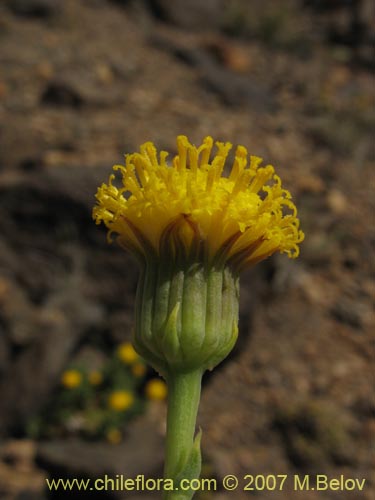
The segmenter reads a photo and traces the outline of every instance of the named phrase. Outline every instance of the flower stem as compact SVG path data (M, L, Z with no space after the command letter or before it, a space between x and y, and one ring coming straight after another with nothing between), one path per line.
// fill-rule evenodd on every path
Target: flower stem
M164 477L178 482L185 471L190 476L190 471L194 466L188 463L193 460L192 454L194 441L195 428L201 391L202 369L182 373L170 373L167 378L168 388L168 405L167 426L166 449L166 456L164 472ZM164 492L164 500L174 500L182 498L181 492L176 491Z

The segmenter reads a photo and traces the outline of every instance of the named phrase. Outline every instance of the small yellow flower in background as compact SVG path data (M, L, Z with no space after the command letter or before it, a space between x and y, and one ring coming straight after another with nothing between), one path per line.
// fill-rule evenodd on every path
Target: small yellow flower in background
M281 180L271 165L261 166L262 158L249 156L246 147L237 146L232 167L227 177L222 175L228 153L233 145L216 141L216 154L211 158L214 140L207 136L199 147L190 144L186 136L177 136L178 155L173 158L171 166L167 164L167 152L161 151L159 156L153 143L147 142L140 147L140 152L126 155L125 166L116 165L112 168L122 174L122 186L118 188L113 183L116 176L112 173L107 184L102 184L96 195L98 203L92 214L97 224L103 222L109 230L108 239L112 233L118 233L118 242L136 256L164 255L171 246L171 241L179 241L188 250L198 248L210 263L216 257L232 263L232 267L239 270L251 266L278 251L287 253L290 258L296 258L299 254L299 245L305 237L299 226L296 208L288 191L282 188Z
M133 364L131 368L132 374L136 377L141 377L145 375L146 371L146 367L144 363L138 362L134 364Z
M128 391L119 390L111 393L108 399L108 404L110 408L116 411L124 411L128 409L133 405L134 401L134 397L132 393Z
M120 344L117 349L117 354L120 360L127 364L131 365L132 364L139 360L139 356L130 342L126 342L121 344Z
M89 373L88 378L91 385L96 386L101 384L103 379L101 372L94 370Z
M78 370L70 369L72 370L67 370L62 374L61 381L62 385L66 388L71 389L75 388L81 385L82 381L82 375Z
M162 380L158 379L152 379L146 384L145 391L147 398L151 400L165 400L167 396L167 387L166 383Z
M122 432L117 429L114 428L109 430L108 431L106 435L107 440L112 444L119 444L122 440Z

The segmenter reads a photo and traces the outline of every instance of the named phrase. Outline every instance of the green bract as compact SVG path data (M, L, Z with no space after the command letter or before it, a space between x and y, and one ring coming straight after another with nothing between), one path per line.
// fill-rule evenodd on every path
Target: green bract
M200 262L192 262L178 263L166 260L148 263L144 266L138 288L136 304L136 319L134 341L135 348L152 366L165 376L170 372L211 369L223 360L229 353L236 342L238 331L238 306L239 295L238 276L227 266L220 268L207 268Z

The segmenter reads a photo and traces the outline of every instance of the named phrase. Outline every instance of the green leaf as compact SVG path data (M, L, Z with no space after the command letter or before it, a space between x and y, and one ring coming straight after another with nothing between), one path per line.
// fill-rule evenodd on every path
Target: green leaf
M202 434L201 428L194 440L188 459L185 464L183 468L179 473L175 479L175 484L177 488L178 486L183 479L190 481L194 479L199 479L200 476L202 460L201 459L201 451L200 446ZM191 500L196 492L190 489L186 491L181 490L173 492L169 498L175 500Z

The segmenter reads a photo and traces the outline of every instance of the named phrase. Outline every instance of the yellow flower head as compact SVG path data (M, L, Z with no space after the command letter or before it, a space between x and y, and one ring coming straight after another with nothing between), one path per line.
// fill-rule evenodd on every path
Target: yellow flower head
M146 371L146 367L144 363L138 362L134 364L133 364L131 369L132 373L135 377L142 377L145 375Z
M96 386L101 384L103 379L102 373L96 370L95 370L90 372L88 378L91 385Z
M108 401L108 406L112 409L119 412L124 411L128 409L133 405L134 401L134 397L132 393L128 391L121 390L117 390L112 392L109 396Z
M77 387L81 385L82 381L82 374L77 370L72 369L70 370L66 370L63 374L61 378L61 382L64 387L70 389L76 388Z
M146 395L148 399L153 400L164 400L167 396L167 387L166 383L159 379L151 379L147 384L145 390Z
M239 145L235 152L234 160L228 176L223 175L227 155L233 145L216 141L216 152L212 155L213 139L207 136L199 147L192 145L185 136L177 136L178 153L169 165L167 161L168 152L162 151L158 155L153 143L148 142L142 145L139 153L126 155L125 166L117 165L112 168L121 173L122 183L120 187L114 186L115 174L110 175L109 183L99 187L96 197L98 202L92 213L97 224L103 222L109 229L108 237L117 232L119 243L138 257L147 257L151 254L176 256L181 250L191 255L198 252L204 256L205 261L212 262L215 258L222 262L228 262L237 269L250 266L278 251L287 253L292 259L299 255L299 244L305 236L299 227L296 208L288 191L282 188L281 182L272 165L261 166L262 159L254 156L249 156L245 147Z
M127 342L120 344L117 349L117 354L120 360L126 364L130 365L139 360L139 356L130 342Z
M122 440L122 434L120 430L115 428L114 428L107 430L106 436L107 440L112 444L119 444Z

